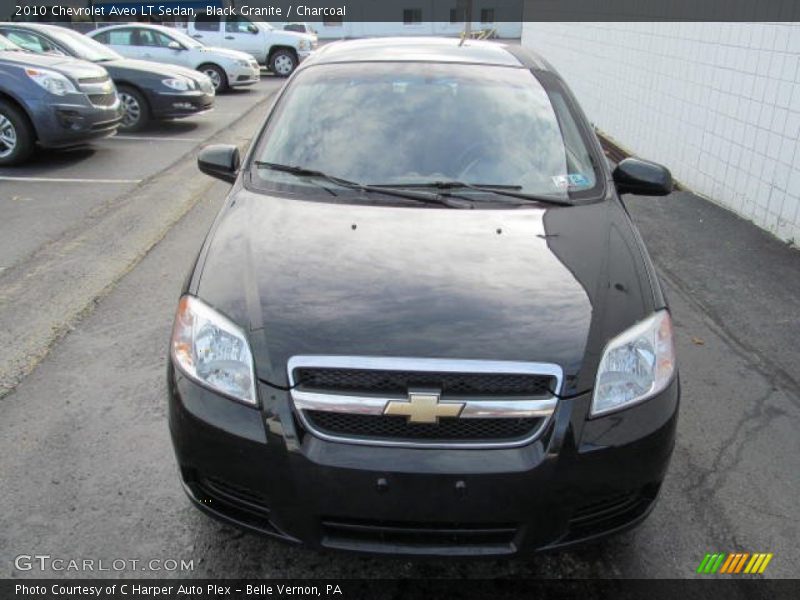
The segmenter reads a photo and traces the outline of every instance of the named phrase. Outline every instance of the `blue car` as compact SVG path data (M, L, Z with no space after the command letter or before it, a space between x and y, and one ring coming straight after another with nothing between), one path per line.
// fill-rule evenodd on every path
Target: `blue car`
M59 148L81 145L92 139L113 135L118 129L122 116L121 104L114 84L105 69L89 62L58 56L37 55L27 52L0 35L0 166L17 165L28 159L36 147Z

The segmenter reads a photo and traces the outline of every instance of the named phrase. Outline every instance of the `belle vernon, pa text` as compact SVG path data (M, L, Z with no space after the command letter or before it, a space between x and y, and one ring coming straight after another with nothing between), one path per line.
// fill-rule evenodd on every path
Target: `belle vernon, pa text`
M166 17L194 17L199 13L220 16L273 17L284 19L307 17L346 17L346 6L332 7L310 7L305 5L255 6L242 5L236 8L208 6L204 9L189 7L172 7L161 4L147 4L143 3L129 6L122 5L75 7L57 5L53 6L15 6L15 16L94 17L94 18L111 16L122 17Z
M323 586L311 585L296 586L281 584L267 584L236 586L216 584L200 585L170 585L166 586L124 583L108 585L72 585L68 584L36 585L15 584L15 596L43 595L47 594L77 597L84 596L100 598L103 594L109 595L118 593L125 595L156 597L163 596L193 596L205 594L212 595L230 595L234 592L256 597L261 596L341 596L343 593L339 585L329 584Z

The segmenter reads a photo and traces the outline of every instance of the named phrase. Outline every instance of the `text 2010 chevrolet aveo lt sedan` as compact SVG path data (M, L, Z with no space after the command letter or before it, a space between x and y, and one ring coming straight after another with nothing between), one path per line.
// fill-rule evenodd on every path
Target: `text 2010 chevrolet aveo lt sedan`
M672 189L670 172L655 164L628 158L611 173L594 133L561 79L544 61L515 46L454 40L406 39L332 43L303 64L284 87L243 162L234 147L212 146L201 152L200 169L234 184L187 279L174 324L168 370L171 432L185 490L199 508L231 524L311 546L378 553L497 555L560 547L622 530L641 521L654 505L673 447L680 394L670 314L648 254L618 195L625 193L661 195Z

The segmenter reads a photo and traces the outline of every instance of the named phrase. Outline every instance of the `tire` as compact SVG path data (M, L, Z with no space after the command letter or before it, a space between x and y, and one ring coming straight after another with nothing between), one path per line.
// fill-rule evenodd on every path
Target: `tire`
M140 91L132 87L123 85L118 87L118 94L120 98L123 110L123 115L119 130L125 132L135 132L141 130L150 121L149 106L145 97Z
M0 166L8 166L20 164L29 158L35 148L35 133L26 115L16 106L4 100L0 100Z
M269 68L277 77L288 77L296 69L298 62L296 55L292 51L284 49L279 49L270 56L269 64Z
M229 89L229 83L225 71L219 66L212 64L205 64L200 66L196 69L209 77L214 85L215 93L220 93Z

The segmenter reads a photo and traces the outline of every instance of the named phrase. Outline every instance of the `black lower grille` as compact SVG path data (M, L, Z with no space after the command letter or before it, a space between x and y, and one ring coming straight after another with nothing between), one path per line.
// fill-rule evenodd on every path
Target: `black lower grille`
M446 550L448 554L479 554L483 551L492 553L513 552L515 548L514 542L518 532L518 526L513 524L461 524L410 522L387 522L379 521L326 519L322 521L323 545L336 548L362 548L366 545L393 552L429 552L436 549Z
M102 106L106 107L111 106L116 102L117 98L116 93L111 93L109 94L92 94L88 96L91 103L96 106Z
M465 373L410 371L309 367L301 367L294 370L294 381L305 389L332 392L392 393L406 394L411 387L432 387L440 390L443 397L450 395L464 395L533 396L550 395L556 386L556 378L549 375L502 373Z
M609 532L629 524L646 513L656 498L659 486L655 485L636 490L610 494L582 505L574 511L569 523L569 532L568 539L573 540L582 539Z
M265 514L269 515L269 509L265 498L259 493L242 486L238 485L216 478L203 478L199 482L200 489L207 495L209 500L218 504L224 504L255 513Z
M483 441L501 440L506 441L527 436L540 426L542 418L498 418L476 419L441 418L438 424L428 423L410 423L402 416L364 415L360 414L305 410L305 415L313 427L321 432L342 436L372 439L443 441L449 442L478 440Z

